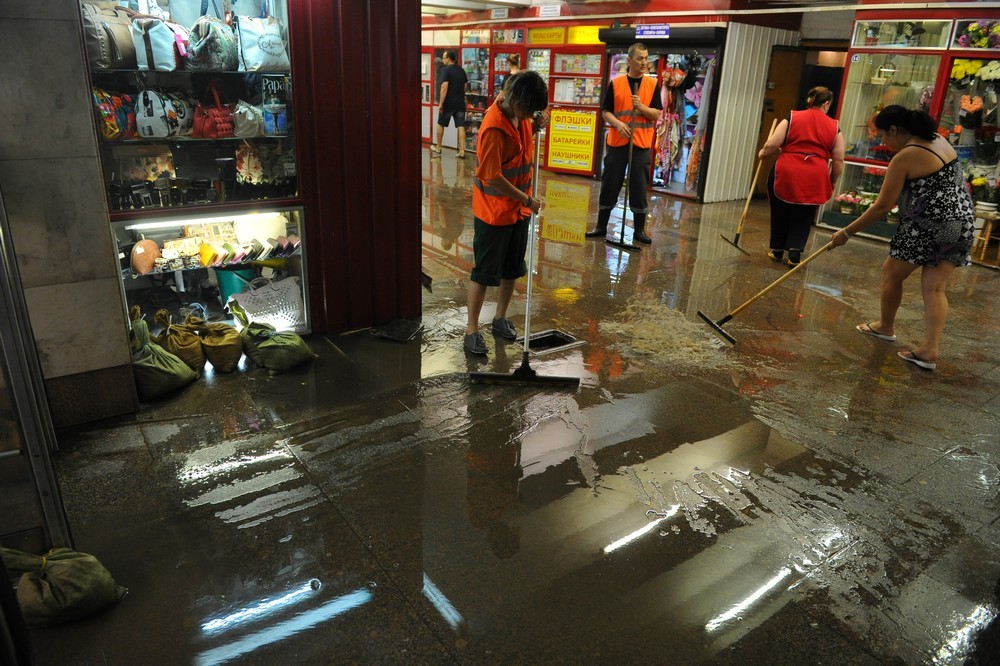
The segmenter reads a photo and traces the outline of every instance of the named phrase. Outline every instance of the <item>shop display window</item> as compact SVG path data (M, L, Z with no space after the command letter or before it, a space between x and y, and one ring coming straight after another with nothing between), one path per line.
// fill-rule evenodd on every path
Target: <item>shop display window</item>
M461 48L460 63L468 78L468 86L466 94L466 116L465 120L466 140L465 150L475 152L477 145L479 128L486 110L490 102L488 94L490 58L488 48Z
M941 112L939 133L949 138L959 156L968 179L993 178L1000 159L1000 137L998 133L997 88L1000 84L1000 59L953 58L951 62L950 75Z
M176 311L193 308L213 317L221 315L229 295L243 291L249 281L261 275L276 280L303 275L303 212L297 201L299 195L286 1L268 2L266 16L248 9L250 2L236 0L231 23L216 13L215 3L178 1L148 14L138 14L111 3L81 2L95 122L113 232L121 262L124 291L128 305L139 305L150 318L161 306ZM294 328L306 331L308 318L303 316ZM226 284L236 273L246 281ZM262 216L271 222L255 226Z
M599 106L601 102L601 79L593 77L574 77L570 78L553 78L553 102L557 104L570 104L580 106Z
M949 20L926 21L908 20L860 21L856 23L852 43L854 47L895 48L946 48L953 23Z
M602 54L556 54L554 58L553 73L558 75L561 74L575 74L600 75Z
M548 85L551 65L551 49L528 49L527 54L527 69L537 72L545 81Z
M463 30L461 39L464 44L490 44L490 29L475 29L473 30Z
M956 22L951 48L966 49L1000 50L1000 20L994 19L980 19L960 20Z
M882 53L854 53L851 59L840 115L840 126L845 138L846 156L872 160L888 161L889 156L876 136L874 118L885 106L896 104L909 108L921 108L929 111L933 100L934 84L942 59L940 55L925 55Z
M493 30L493 44L524 44L524 28L517 28L515 29Z

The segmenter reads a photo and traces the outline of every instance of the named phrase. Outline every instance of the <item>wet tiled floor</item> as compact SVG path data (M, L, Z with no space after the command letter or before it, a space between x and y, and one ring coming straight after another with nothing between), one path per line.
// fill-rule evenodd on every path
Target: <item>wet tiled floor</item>
M741 241L747 257L719 237L734 232L743 201L702 206L655 195L652 200L652 246L632 255L582 236L594 218L598 185L587 179L545 174L531 328L566 332L585 343L530 359L539 374L582 378L579 390L512 384L469 384L468 371L508 373L521 362L521 348L486 336L490 354L484 361L462 352L466 276L471 263L470 162L425 152L424 271L433 277L433 293L424 292L423 332L410 343L395 343L363 333L309 339L319 359L287 375L272 378L254 371L209 378L133 417L64 434L57 464L78 549L95 554L131 592L119 606L89 620L32 633L40 663L720 663L990 663L1000 570L1000 279L983 266L957 270L950 289L951 313L937 373L904 365L894 353L919 339L924 319L916 277L903 298L896 346L857 334L855 324L876 318L883 243L858 240L815 260L724 326L738 344L725 346L696 315L698 309L718 319L788 270L766 259L767 202L754 202ZM519 289L511 311L520 328L525 296ZM810 248L825 244L830 232L816 229ZM493 316L491 289L482 320Z

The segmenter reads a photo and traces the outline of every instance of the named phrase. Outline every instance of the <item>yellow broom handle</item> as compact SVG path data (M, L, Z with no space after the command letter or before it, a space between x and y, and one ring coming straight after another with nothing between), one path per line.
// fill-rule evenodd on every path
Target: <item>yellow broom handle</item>
M743 225L745 221L750 203L755 190L756 186L763 163L763 159L759 159L755 173L752 182L738 226L737 231L737 236L741 233ZM768 137L768 140L773 135L777 122L777 117L772 122Z

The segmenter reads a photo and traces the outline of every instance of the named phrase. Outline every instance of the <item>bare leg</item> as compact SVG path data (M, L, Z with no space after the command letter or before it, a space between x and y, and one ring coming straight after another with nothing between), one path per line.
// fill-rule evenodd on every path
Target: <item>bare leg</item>
M458 134L458 150L461 154L465 152L466 130L464 124L458 126L457 130Z
M517 281L503 279L498 289L498 303L495 318L500 319L506 317L508 307L513 295L515 283Z
M439 151L442 147L444 130L445 130L444 126L438 124L437 127L436 140L436 144Z
M467 307L468 315L466 335L474 333L479 330L479 318L485 299L487 288L485 285L470 281L467 293Z
M869 323L872 329L883 335L894 335L894 328L895 318L902 299L904 281L918 266L889 257L888 256L883 265L883 271L880 300L880 317L878 321Z
M946 322L949 309L949 305L945 291L945 286L953 271L955 266L949 262L943 261L936 266L925 266L922 271L921 286L925 310L925 330L922 344L913 349L913 353L921 359L934 363L938 358L938 350L941 338Z

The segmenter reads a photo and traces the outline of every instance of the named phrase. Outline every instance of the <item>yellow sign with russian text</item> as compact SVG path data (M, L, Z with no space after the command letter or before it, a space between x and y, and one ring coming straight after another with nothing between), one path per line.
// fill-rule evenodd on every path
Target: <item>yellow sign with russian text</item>
M569 28L567 40L567 44L598 44L602 43L599 37L599 26L573 26Z
M528 43L532 45L562 45L565 41L566 31L566 27L551 27L547 28L529 28Z
M549 142L546 165L550 167L583 172L592 172L598 112L561 109L556 109L551 112L549 126Z

